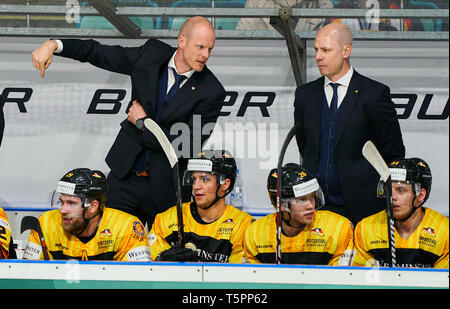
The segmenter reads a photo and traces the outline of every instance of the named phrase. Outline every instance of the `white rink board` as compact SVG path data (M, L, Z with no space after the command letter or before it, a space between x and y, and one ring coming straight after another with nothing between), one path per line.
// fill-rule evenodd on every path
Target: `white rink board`
M284 284L296 286L319 286L347 287L351 286L360 287L443 288L449 288L449 270L425 269L407 269L347 267L284 265L266 265L231 264L152 262L148 263L104 262L82 262L70 261L66 263L61 261L13 261L0 261L0 282L8 282L2 279L15 280L19 279L36 280L62 280L70 283L90 280L107 282L116 281L161 282L205 283L206 288L208 283L236 283L236 288L241 284L265 284L266 288L273 284Z
M348 285L363 286L420 287L449 288L449 274L448 270L416 270L403 268L399 269L391 269L352 267L312 266L287 266L283 265L277 266L260 265L246 266L241 265L237 266L229 265L225 266L213 265L205 266L205 281L214 282L241 282L264 283L282 283L320 285Z
M20 261L14 262L0 261L0 278L7 279L32 279L55 280L80 281L85 280L118 281L172 281L197 282L202 281L202 265L186 266L181 263L169 263L163 266L152 263L134 263L108 262L104 263L94 262L78 262L73 260L68 262L60 261Z

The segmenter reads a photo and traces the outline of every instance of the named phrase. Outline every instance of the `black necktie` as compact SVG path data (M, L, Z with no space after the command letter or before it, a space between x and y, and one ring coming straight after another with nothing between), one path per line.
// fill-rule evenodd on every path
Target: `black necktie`
M175 94L178 90L182 81L187 78L186 76L177 74L176 70L173 68L171 68L174 75L175 81L173 85L167 94L167 101L169 101Z
M336 114L338 108L337 106L338 100L338 96L337 89L340 84L336 83L330 83L329 86L330 84L333 88L333 95L330 106L330 112L332 115Z

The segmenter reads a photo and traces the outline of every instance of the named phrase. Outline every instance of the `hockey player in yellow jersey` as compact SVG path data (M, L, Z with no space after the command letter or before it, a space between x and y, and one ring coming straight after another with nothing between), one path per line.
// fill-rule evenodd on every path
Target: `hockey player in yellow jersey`
M14 249L11 231L11 227L8 220L7 216L4 210L0 206L0 259L14 259L16 258L16 254Z
M183 185L191 186L194 201L182 204L182 212L184 227L185 246L180 248L177 244L178 238L178 226L176 205L163 213L157 214L149 236L152 260L163 261L196 261L242 263L243 253L242 242L245 229L253 221L250 215L229 205L225 204L225 196L232 191L236 177L236 162L226 150L210 151L200 154L199 158L189 160L187 170L184 176Z
M430 195L432 180L431 170L426 162L419 158L402 159L393 160L389 165L392 182L392 199L395 230L396 267L433 268L449 268L449 219L441 214L429 208L423 206ZM354 266L389 266L390 262L387 219L387 211L382 211L360 221L355 228L355 242L356 252L353 262ZM382 188L384 184L380 180L379 187L379 196L385 198Z
M52 205L60 208L45 212L39 218L44 241L41 241L37 231L32 230L24 255L24 259L43 259L45 255L52 260L65 260L69 259L88 260L142 261L149 261L150 257L147 234L144 227L138 218L121 211L105 207L106 177L101 171L81 168L72 170L65 174L58 183L52 199Z
M289 163L282 167L281 177L275 168L268 175L267 186L272 206L277 207L277 178L280 177L281 199L280 203L281 223L281 264L341 265L350 266L353 249L353 230L351 222L346 218L330 211L319 210L324 204L324 199L322 191L316 179L300 165L293 163ZM277 233L276 214L274 213L257 220L250 225L245 234L244 243L244 253L246 260L250 263L276 263Z

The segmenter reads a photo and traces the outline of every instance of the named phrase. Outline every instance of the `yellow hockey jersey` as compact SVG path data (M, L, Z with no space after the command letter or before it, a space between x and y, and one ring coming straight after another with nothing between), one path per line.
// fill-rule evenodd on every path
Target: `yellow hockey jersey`
M11 243L11 227L8 220L7 216L4 210L0 206L0 259L7 259L10 255L10 250L14 248L13 247Z
M396 262L398 267L431 268L449 268L449 219L437 212L428 208L422 207L425 212L423 219L416 230L408 239L403 239L395 229ZM390 266L390 260L388 234L387 215L385 211L381 211L360 221L355 228L355 241L356 253L353 261L353 265L358 266Z
M314 221L295 236L289 237L281 233L281 264L341 265L349 266L353 252L353 228L351 222L344 217L332 212L316 210ZM276 214L274 213L257 220L249 226L245 234L244 243L244 256L249 263L276 263Z
M109 208L105 208L95 235L91 239L84 242L74 234L63 230L61 222L61 215L58 209L45 212L38 218L43 231L45 243L48 248L49 256L51 260L66 260L70 259L85 260L104 260L127 261L149 261L150 259L147 234L143 225L137 217L115 209ZM43 259L42 247L37 232L31 231L26 249L24 253L24 259Z
M220 218L211 223L207 223L203 222L197 212L197 207L195 203L185 203L182 205L183 215L184 231L186 243L192 243L195 247L200 261L209 262L219 262L242 263L243 251L242 243L245 230L252 221L252 216L229 205L226 205L226 210ZM178 238L178 226L176 206L162 213L157 215L149 235L151 258L154 261L160 253L174 246Z

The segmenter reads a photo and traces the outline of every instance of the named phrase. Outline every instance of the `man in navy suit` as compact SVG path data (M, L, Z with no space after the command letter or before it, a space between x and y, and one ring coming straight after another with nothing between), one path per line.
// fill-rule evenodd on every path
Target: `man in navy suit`
M352 34L349 28L340 23L331 23L321 28L317 33L314 44L316 62L322 77L297 88L295 95L295 123L301 123L295 137L305 166L315 174L324 192L326 203L325 209L338 213L348 218L355 224L363 218L379 211L384 207L384 202L376 197L377 184L380 177L375 170L362 155L362 148L367 140L373 141L386 162L405 155L405 151L402 136L394 105L390 96L390 90L388 86L363 76L354 70L350 63L350 56L352 49Z
M130 48L103 45L93 40L77 40L71 39L46 41L32 55L34 66L44 75L52 60L53 53L83 62L88 62L100 68L115 72L130 75L132 83L132 99L127 109L128 118L121 123L121 129L106 158L106 162L111 170L107 179L108 186L107 201L108 207L121 209L139 217L150 229L155 215L176 204L175 188L169 163L155 137L143 125L143 121L147 116L156 121L171 141L180 137L180 133L170 134L171 127L176 124L188 124L191 133L182 147L190 149L189 153L179 159L181 177L187 164L187 159L197 154L209 135L195 136L193 131L194 121L201 128L207 124L216 123L225 98L225 89L206 65L215 43L215 31L211 24L204 17L192 17L186 21L180 30L178 38L178 49L158 40L150 39L143 46ZM190 201L191 192L184 191L183 196L184 202Z
M4 122L3 105L2 97L0 94L0 147L1 145L3 136L4 126Z

